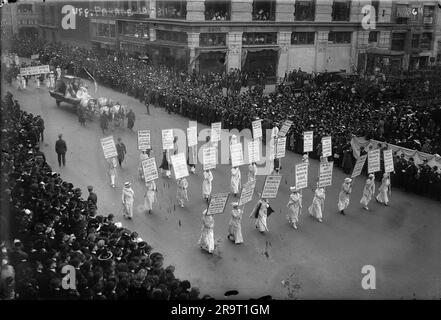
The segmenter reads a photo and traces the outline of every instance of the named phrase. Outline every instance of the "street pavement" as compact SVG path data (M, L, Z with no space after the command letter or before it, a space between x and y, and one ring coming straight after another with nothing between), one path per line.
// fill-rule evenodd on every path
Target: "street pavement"
M129 96L101 86L93 96L108 97L132 108L136 115L134 131L119 129L112 133L115 139L121 137L127 148L127 156L118 172L116 189L111 188L99 139L110 134L103 135L97 119L81 127L71 105L62 104L58 108L46 89L29 88L21 93L6 85L1 92L11 91L24 109L35 114L41 114L45 121L45 140L41 147L54 171L61 172L62 178L81 188L87 198L87 185L93 185L98 197L98 214L106 215L112 212L125 227L137 232L146 241L165 256L165 265L176 265L176 277L188 280L204 294L223 299L256 298L267 295L280 299L441 299L441 203L392 188L391 207L381 206L373 201L367 213L359 205L365 177L356 177L351 196L351 203L344 216L337 213L338 194L345 176L340 169L334 170L332 187L327 188L323 223L319 223L306 212L314 193L309 189L303 189L303 209L298 230L292 229L287 222L286 216L289 188L294 180L292 173L294 164L301 162L301 156L288 151L282 162L282 181L277 198L269 201L275 212L268 219L269 233L262 235L255 229L254 220L249 218L250 211L258 199L256 193L252 202L246 205L242 223L244 244L236 245L226 239L231 207L228 203L225 212L216 216L214 232L216 245L215 253L211 255L200 249L197 243L201 227L201 214L206 205L201 196L202 166L198 164L196 174L188 177L190 202L182 209L176 205L176 183L174 179L158 178L157 183L159 191L152 215L146 214L143 207L144 184L138 177L139 155L135 130L152 129L152 144L158 167L162 160L161 129L178 128L185 130L188 126L188 119L177 115L165 113L163 109L150 107L151 116L147 116L145 106ZM124 181L132 181L135 193L134 220L127 220L122 217L121 192ZM229 192L231 165L221 165L214 170L213 193ZM68 146L66 168L58 168L54 144L61 132ZM376 290L362 289L362 268L366 265L374 266L376 273ZM315 181L318 170L318 161L310 160L309 182ZM240 294L226 298L223 293L229 290L237 290ZM264 176L260 176L255 190L262 190ZM242 166L242 183L246 182L247 166ZM207 127L198 123L198 131Z

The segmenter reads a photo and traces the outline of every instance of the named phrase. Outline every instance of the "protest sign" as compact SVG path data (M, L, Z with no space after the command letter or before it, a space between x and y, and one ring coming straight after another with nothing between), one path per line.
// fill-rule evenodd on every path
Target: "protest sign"
M152 157L142 161L142 168L145 180L145 182L148 182L159 178L155 157Z
M295 166L295 172L296 188L299 189L306 188L308 184L308 163L300 163Z
M262 137L263 136L262 132L262 128L261 124L262 120L255 120L257 121L253 121L252 123L253 139L257 139Z
M175 179L179 179L185 177L189 175L188 169L184 153L179 153L175 155L171 155L171 160L174 173L175 177Z
M216 142L220 141L221 135L221 122L211 123L211 142Z
M261 197L262 198L270 199L271 198L276 198L278 190L282 177L282 175L268 175L266 178L263 190Z
M243 205L251 201L252 200L256 184L256 180L251 180L253 181L250 181L245 184L244 185L242 189L239 202L239 206Z
M324 187L333 185L332 184L333 164L333 162L326 162L324 163L320 163L319 174L319 187Z
M137 138L138 146L138 150L146 150L151 149L150 130L140 130L139 129Z
M332 141L331 136L327 136L322 138L322 156L324 157L328 157L332 155Z
M108 137L100 139L105 159L111 158L117 156L117 152L115 143L112 135Z
M367 155L363 155L358 158L354 167L353 172L351 176L351 178L354 178L360 175L361 173L367 158Z
M377 172L381 170L380 165L380 149L375 149L377 150L372 150L368 152L368 173L372 173Z
M275 158L281 158L285 157L286 147L286 137L279 137L276 142L276 153Z
M173 138L174 140L173 133L173 129L164 129L166 130L162 130L162 140L163 150L173 149L174 148L173 143Z
M39 65L41 66L36 66L20 68L20 74L23 76L28 76L32 75L45 74L50 73L49 65Z
M281 137L285 137L290 128L293 123L291 120L286 120L283 124L280 130L279 131L278 136Z
M385 173L395 172L394 171L394 167L392 150L390 149L383 151L384 167Z
M243 155L242 144L240 143L234 143L236 144L232 144L230 148L232 164L233 167L237 167L242 165L244 164Z
M224 212L227 201L228 201L229 193L218 193L220 194L215 194L211 196L209 205L208 210L208 214L220 214Z
M203 149L203 170L210 170L216 168L216 148L212 147L207 147Z
M260 140L258 139L251 141L248 142L248 156L249 160L248 163L259 162L260 160Z
M304 143L303 152L312 152L313 150L313 131L305 131L303 134L304 141L302 142Z
M197 137L197 127L190 127L188 128L187 129L187 133L188 145L189 147L194 146L198 144Z

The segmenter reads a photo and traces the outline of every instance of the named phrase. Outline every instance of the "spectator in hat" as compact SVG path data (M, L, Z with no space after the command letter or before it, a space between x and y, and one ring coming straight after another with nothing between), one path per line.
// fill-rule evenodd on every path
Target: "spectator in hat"
M96 207L97 205L97 197L96 193L93 192L93 186L88 186L88 190L89 194L87 201L92 201L92 202Z
M232 241L236 244L240 244L243 243L243 239L241 227L241 222L242 218L243 210L239 208L239 204L238 202L234 202L233 201L232 206L231 218L229 223L228 234L227 238Z
M64 167L65 165L65 156L67 151L67 147L66 143L62 138L62 134L59 134L58 137L59 138L56 142L55 146L55 150L57 154L59 167L63 164Z

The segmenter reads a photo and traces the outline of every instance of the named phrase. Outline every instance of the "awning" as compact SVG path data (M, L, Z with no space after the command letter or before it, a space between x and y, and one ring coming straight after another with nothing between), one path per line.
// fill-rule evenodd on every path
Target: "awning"
M248 52L258 52L268 50L272 50L278 52L280 51L280 47L278 46L258 46L254 47L245 46L247 47L242 47L242 51L246 50Z
M197 50L195 51L199 51L201 53L218 52L227 52L228 48L224 47L199 47L195 49Z
M369 48L365 51L369 54L373 54L389 56L400 56L404 55L404 52L398 51L393 51L388 49L376 48Z
M409 18L410 16L410 10L408 6L406 5L397 5L396 11L397 9L396 15L397 17L404 18Z

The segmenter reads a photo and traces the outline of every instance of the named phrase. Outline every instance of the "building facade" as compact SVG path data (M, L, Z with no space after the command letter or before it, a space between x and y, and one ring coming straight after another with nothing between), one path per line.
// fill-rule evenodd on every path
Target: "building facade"
M17 3L10 3L4 4L1 10L1 17L2 35L7 37L8 36L29 37L38 35L39 31L39 23L38 25L39 16L36 10L36 1L21 1Z
M88 19L84 19L84 24L89 26L89 39L83 31L76 30L81 36L78 42L105 50L118 51L139 56L147 56L155 63L164 63L177 69L195 70L199 72L221 72L236 68L249 71L262 70L270 77L283 77L285 73L297 68L309 72L340 71L351 73L358 72L372 72L376 67L388 72L421 68L441 62L441 33L440 29L441 11L437 1L374 0L167 0L141 0L137 1L88 1ZM53 40L65 40L66 32L57 23L50 25L42 23L41 27L54 34ZM83 2L70 1L73 7L87 7ZM51 8L50 0L41 6ZM62 14L59 6L56 12ZM62 5L58 2L54 6Z

